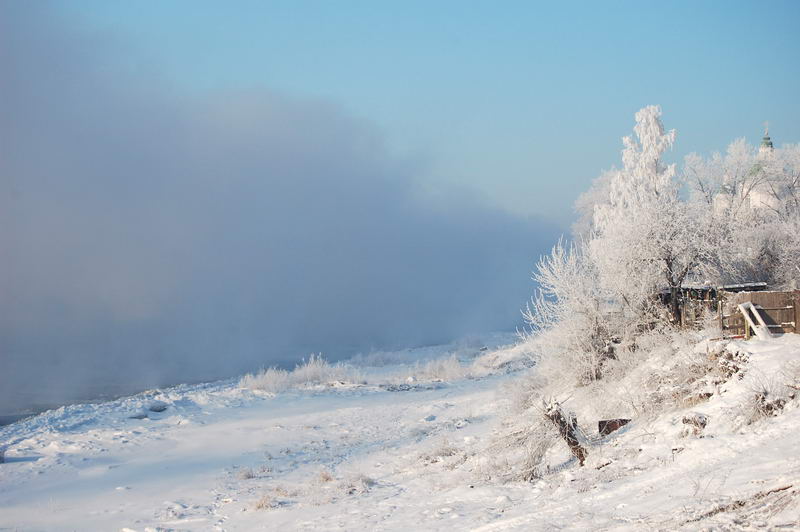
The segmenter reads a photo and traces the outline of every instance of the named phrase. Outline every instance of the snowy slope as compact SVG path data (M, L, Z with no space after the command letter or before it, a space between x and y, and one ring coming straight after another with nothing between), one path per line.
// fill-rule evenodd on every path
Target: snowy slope
M789 401L778 415L742 424L743 406L760 386L800 358L800 337L789 336L767 342L739 342L729 348L748 352L747 371L725 383L706 403L634 422L592 450L585 468L571 462L534 483L499 481L492 468L491 444L509 407L504 385L517 377L499 370L452 382L413 380L413 386L390 387L374 384L309 387L272 396L243 389L233 382L171 388L98 405L73 405L0 429L0 444L8 446L5 464L0 465L0 529L41 530L428 530L677 529L774 527L778 530L798 529L800 472L796 432L800 422L800 411ZM499 368L523 354L512 348L460 357L463 364ZM687 413L707 416L708 424L699 434L684 435ZM406 376L409 367L382 368L385 378L392 372Z

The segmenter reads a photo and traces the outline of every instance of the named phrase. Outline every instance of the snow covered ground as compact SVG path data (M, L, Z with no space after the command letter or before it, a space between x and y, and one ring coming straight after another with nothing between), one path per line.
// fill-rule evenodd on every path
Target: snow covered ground
M795 400L788 401L776 415L742 424L743 407L758 389L778 386L774 380L800 361L800 335L767 341L736 342L727 348L741 353L747 368L717 388L709 400L686 409L635 421L591 449L585 468L570 460L535 482L504 482L496 475L491 450L509 409L510 396L506 384L516 379L527 358L520 347L499 347L480 352L477 347L451 346L361 357L361 363L387 362L383 367L361 367L366 384L324 384L293 389L274 395L242 388L234 381L162 389L102 404L69 406L0 428L0 445L7 447L5 464L0 465L0 529L53 530L569 530L775 529L799 529L800 458L797 441L800 413ZM454 357L467 369L458 378L446 381L422 370L429 359ZM697 432L683 421L687 416L707 421Z

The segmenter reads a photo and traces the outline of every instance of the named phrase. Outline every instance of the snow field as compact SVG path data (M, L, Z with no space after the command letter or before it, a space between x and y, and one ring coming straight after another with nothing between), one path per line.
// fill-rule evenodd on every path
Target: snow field
M620 358L617 377L603 390L586 386L559 400L576 413L590 449L585 467L579 467L557 436L539 449L540 460L530 465L530 436L541 429L534 402L521 400L522 393L558 383L545 365L522 378L505 370L525 356L521 346L455 357L467 368L495 368L492 376L443 382L417 380L405 388L395 384L436 356L367 374L367 384L341 385L312 384L272 394L242 388L235 382L176 387L97 405L74 405L3 428L0 435L9 462L0 466L0 526L28 530L577 530L790 530L799 528L800 459L797 455L796 431L800 416L791 388L797 384L800 337L789 335L766 342L695 343L679 336L666 343L656 342L639 364ZM612 412L633 417L632 422L603 440L591 428L598 415ZM782 407L753 414L754 398L766 388L768 400L783 399ZM603 402L596 399L613 386L620 391ZM440 348L438 357L448 364L453 352ZM683 420L705 419L702 428Z
M64 407L0 429L1 444L8 448L8 461L0 471L0 526L51 530L172 529L272 529L281 514L288 528L302 527L298 515L307 520L314 512L308 510L326 505L347 506L342 500L356 500L373 491L391 499L395 491L381 479L425 454L431 462L448 433L460 432L475 421L473 407L464 406L464 414L444 397L465 395L464 403L473 402L471 386L428 381L420 374L411 386L399 387L360 384L349 386L309 378L281 394L247 390L231 381L153 391L107 403ZM489 353L462 348L457 352L471 365L480 354L485 374L497 362L494 372L503 380L507 364L500 350ZM427 368L436 353L450 365L454 348L446 346L421 354L412 352L413 368ZM409 366L381 369L380 382L407 381ZM360 457L381 455L386 463L360 462ZM488 381L480 383L481 394L493 395ZM408 455L407 446L416 448Z

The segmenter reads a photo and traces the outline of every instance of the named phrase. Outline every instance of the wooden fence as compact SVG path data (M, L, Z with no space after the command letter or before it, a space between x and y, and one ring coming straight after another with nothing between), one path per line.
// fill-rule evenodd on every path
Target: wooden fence
M720 324L724 336L750 336L744 317L738 309L738 304L750 302L757 308L772 333L799 333L798 318L800 318L800 290L785 292L764 291L754 292L723 293L718 304L718 311Z

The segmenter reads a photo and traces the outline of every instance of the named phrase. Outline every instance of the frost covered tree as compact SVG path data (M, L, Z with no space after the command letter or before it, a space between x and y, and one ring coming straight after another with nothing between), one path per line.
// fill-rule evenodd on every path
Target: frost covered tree
M618 347L634 346L641 331L669 316L672 324L680 324L680 291L689 280L718 284L725 281L765 280L776 286L789 285L798 278L800 259L800 148L791 145L780 150L757 150L742 140L733 141L724 155L716 154L707 159L693 154L687 157L683 173L678 175L675 164L667 164L663 157L675 142L675 131L664 130L659 106L648 106L637 112L633 136L623 138L622 167L603 173L575 204L581 220L573 227L574 241L555 245L550 255L539 261L534 277L540 288L524 313L535 335L546 338L540 349L562 361L565 371L575 371L580 381L601 379L604 365ZM664 309L657 294L668 290L672 307Z
M697 204L698 208L704 207L713 212L719 217L728 220L744 219L751 214L754 193L765 181L765 174L757 169L757 151L747 143L743 137L730 143L725 154L715 153L707 159L693 153L685 158L684 175L691 192L691 197Z
M609 203L609 189L611 181L617 171L612 169L602 172L601 175L594 179L589 189L582 193L575 202L574 206L574 210L577 215L577 219L572 226L572 234L574 238L579 239L588 240L591 236L592 231L594 227L594 213L597 205Z
M596 204L593 221L595 234L589 243L590 251L599 271L602 285L617 301L625 312L646 319L652 319L657 312L657 306L654 296L665 286L671 294L673 320L679 320L678 294L683 283L702 263L707 249L708 231L694 216L694 212L680 197L681 184L677 177L675 164L664 164L663 154L674 145L675 130L666 131L661 121L661 109L657 106L648 106L637 112L634 135L623 138L622 168L614 172L609 183L609 194L606 202Z
M539 292L523 314L536 334L547 333L547 352L567 362L578 373L579 381L601 378L604 362L613 357L614 343L631 340L644 324L651 324L659 318L660 310L657 294L665 287L673 291L673 302L678 303L677 293L685 279L701 262L704 236L700 226L692 221L692 212L680 198L680 187L674 165L666 165L661 158L674 142L675 131L664 131L659 107L651 106L637 112L634 136L625 138L621 169L608 171L595 181L590 191L582 196L577 206L583 214L583 220L576 229L576 240L568 245L561 242L554 247L550 255L539 261L534 277L539 286ZM672 315L679 315L675 304Z
M605 308L606 296L600 287L598 273L584 241L579 241L569 244L560 241L552 250L549 256L542 257L537 264L533 277L540 289L523 312L524 318L532 328L535 335L545 335L546 354L556 356L571 367L577 374L580 381L590 381L600 377L603 363L610 353L611 342L614 335Z
M764 281L776 287L792 286L798 277L794 265L800 262L800 147L792 145L773 150L770 138L766 134L759 150L739 138L729 145L725 154L714 153L706 159L694 153L686 157L684 175L691 192L692 208L707 219L706 226L713 229L714 240L710 242L712 262L717 270L716 282Z

